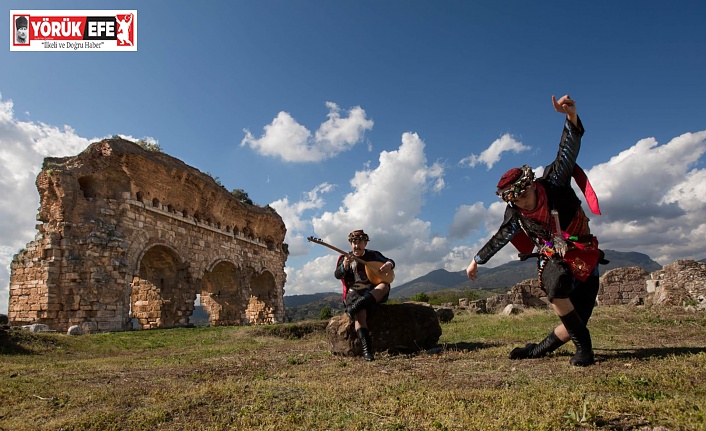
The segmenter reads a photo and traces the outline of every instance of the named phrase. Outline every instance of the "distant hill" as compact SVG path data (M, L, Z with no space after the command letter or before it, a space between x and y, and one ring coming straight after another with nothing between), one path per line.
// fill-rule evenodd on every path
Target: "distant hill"
M338 314L344 310L342 302L341 292L326 292L313 294L284 296L286 316L285 317L287 321L315 320L318 319L321 311L324 307L330 307L333 314Z
M408 298L418 293L424 292L428 293L446 289L483 289L492 290L502 288L510 288L520 282L537 276L536 259L530 259L524 262L520 261L512 261L493 268L479 267L477 281L469 281L464 270L457 272L449 272L443 269L435 270L426 275L391 289L391 298ZM611 269L622 267L639 266L650 272L658 270L663 267L645 254L636 252L621 252L610 250L604 250L607 259L610 263L601 267L601 273Z
M310 303L326 299L328 297L335 294L340 298L341 294L340 292L324 292L322 293L284 296L284 304L286 308L292 307L296 307Z

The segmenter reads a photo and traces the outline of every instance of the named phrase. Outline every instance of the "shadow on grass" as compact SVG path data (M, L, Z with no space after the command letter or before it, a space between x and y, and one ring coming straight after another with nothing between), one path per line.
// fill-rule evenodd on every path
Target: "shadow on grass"
M9 332L4 330L0 329L0 355L23 355L32 354L33 352L17 343L14 338L10 336Z
M432 355L439 354L445 351L452 351L467 352L496 346L499 344L479 343L470 343L463 342L459 343L448 343L437 345L428 349L420 349L390 348L385 351L392 356L411 357L423 354Z
M706 352L706 347L663 347L661 348L648 348L626 349L594 349L598 355L605 359L644 359L654 357L660 357L677 356L692 355Z
M458 343L448 343L438 347L444 350L448 350L466 352L489 348L496 347L503 344L499 343L465 342L460 342Z

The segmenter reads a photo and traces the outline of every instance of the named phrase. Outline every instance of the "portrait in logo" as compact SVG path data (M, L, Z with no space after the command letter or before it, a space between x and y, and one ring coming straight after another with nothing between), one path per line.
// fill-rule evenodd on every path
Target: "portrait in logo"
M29 44L29 34L28 29L29 21L27 16L20 16L15 19L15 44L24 45Z

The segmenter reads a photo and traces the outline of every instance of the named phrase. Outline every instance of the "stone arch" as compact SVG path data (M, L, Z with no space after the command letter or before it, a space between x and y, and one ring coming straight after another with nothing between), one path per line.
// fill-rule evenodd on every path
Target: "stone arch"
M250 293L245 314L245 320L251 324L269 324L276 323L275 318L275 309L276 287L275 278L271 272L267 271L263 271L262 273L253 275L249 283L250 289Z
M240 271L232 262L224 260L218 260L210 268L204 272L201 285L201 306L209 315L210 326L239 325L243 323L244 304L242 291L240 285Z
M170 247L158 243L146 249L138 259L137 266L131 285L131 319L133 319L133 328L140 329L166 328L186 325L193 310L196 293L190 287L188 269L188 264L184 264L176 251Z

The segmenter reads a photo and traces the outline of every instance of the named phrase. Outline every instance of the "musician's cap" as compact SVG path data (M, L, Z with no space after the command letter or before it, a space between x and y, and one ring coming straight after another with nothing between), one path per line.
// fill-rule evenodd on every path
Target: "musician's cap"
M524 165L520 168L514 168L509 170L502 176L497 185L496 194L507 202L512 202L522 195L534 181L535 177L534 173L528 165Z
M23 28L23 27L26 28L28 27L28 21L26 17L25 16L21 16L17 18L15 22L16 26L16 29Z
M522 170L518 168L512 168L505 173L500 179L497 185L497 190L503 190L511 186L514 182L518 180L522 174Z
M368 242L369 240L369 236L364 232L365 231L361 229L359 230L355 230L349 233L348 237L348 241L351 242L358 239Z

